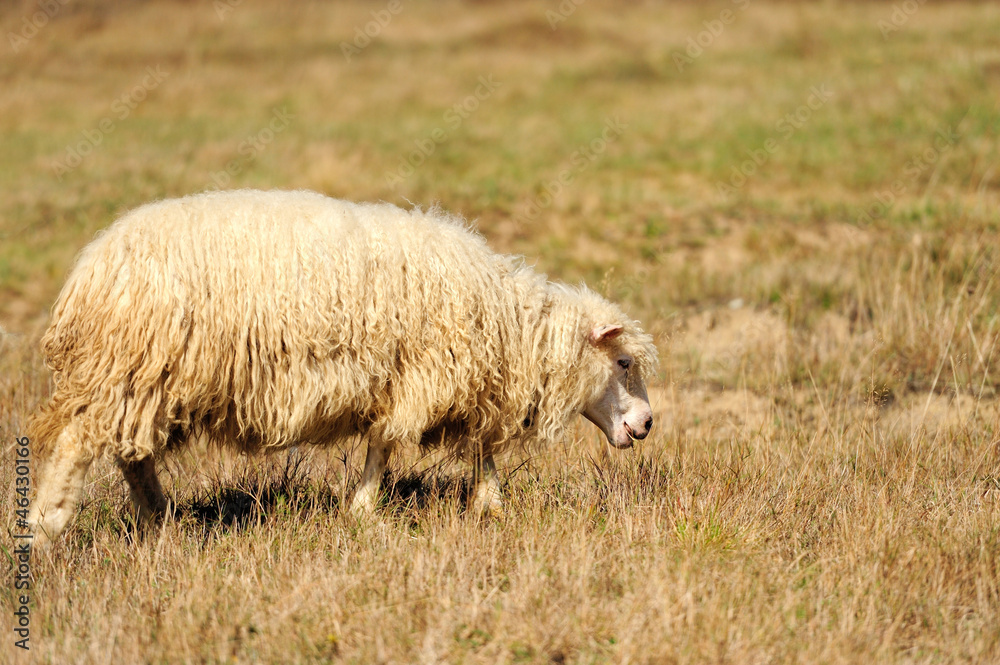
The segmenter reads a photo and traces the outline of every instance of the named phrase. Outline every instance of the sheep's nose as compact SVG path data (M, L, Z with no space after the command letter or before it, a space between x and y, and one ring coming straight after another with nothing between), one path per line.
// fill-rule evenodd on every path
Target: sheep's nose
M652 417L651 417L646 420L646 421L644 425L646 432L648 433L652 427L653 421Z

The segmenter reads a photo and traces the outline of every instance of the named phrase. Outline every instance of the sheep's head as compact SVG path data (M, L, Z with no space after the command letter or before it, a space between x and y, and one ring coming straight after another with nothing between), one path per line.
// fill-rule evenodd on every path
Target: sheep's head
M630 448L636 439L644 439L648 434L653 423L652 414L643 378L653 360L650 356L648 337L640 345L625 343L620 339L625 329L621 324L600 325L592 329L589 336L589 342L612 367L607 383L599 397L583 410L583 415L601 429L611 444L618 448Z

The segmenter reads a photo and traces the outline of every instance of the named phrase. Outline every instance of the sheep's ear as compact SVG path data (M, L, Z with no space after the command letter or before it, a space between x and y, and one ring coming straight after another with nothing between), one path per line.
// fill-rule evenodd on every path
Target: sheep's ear
M619 336L623 331L623 326L616 324L609 325L597 326L590 332L589 339L591 343L596 346L615 338Z

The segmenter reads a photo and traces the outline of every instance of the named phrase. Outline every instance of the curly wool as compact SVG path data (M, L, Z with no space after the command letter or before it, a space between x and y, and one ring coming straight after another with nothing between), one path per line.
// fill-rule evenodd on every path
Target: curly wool
M57 301L42 346L56 383L52 400L36 417L33 433L44 449L71 419L78 419L88 451L134 461L198 438L250 451L304 443L329 444L359 433L403 444L446 445L461 457L551 439L604 388L612 370L606 352L587 343L588 331L600 324L622 324L626 331L614 342L635 357L638 371L647 376L656 361L651 339L617 307L589 290L550 283L515 258L495 253L460 220L436 211L404 210L388 204L352 204L313 193L247 190L209 193L149 204L126 214L84 249Z

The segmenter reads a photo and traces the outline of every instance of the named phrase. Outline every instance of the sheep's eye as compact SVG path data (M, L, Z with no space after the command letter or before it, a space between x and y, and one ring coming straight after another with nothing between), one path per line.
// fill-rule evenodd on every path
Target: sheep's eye
M629 359L620 359L619 361L618 359L618 364L622 369L627 371L629 368L631 363Z

